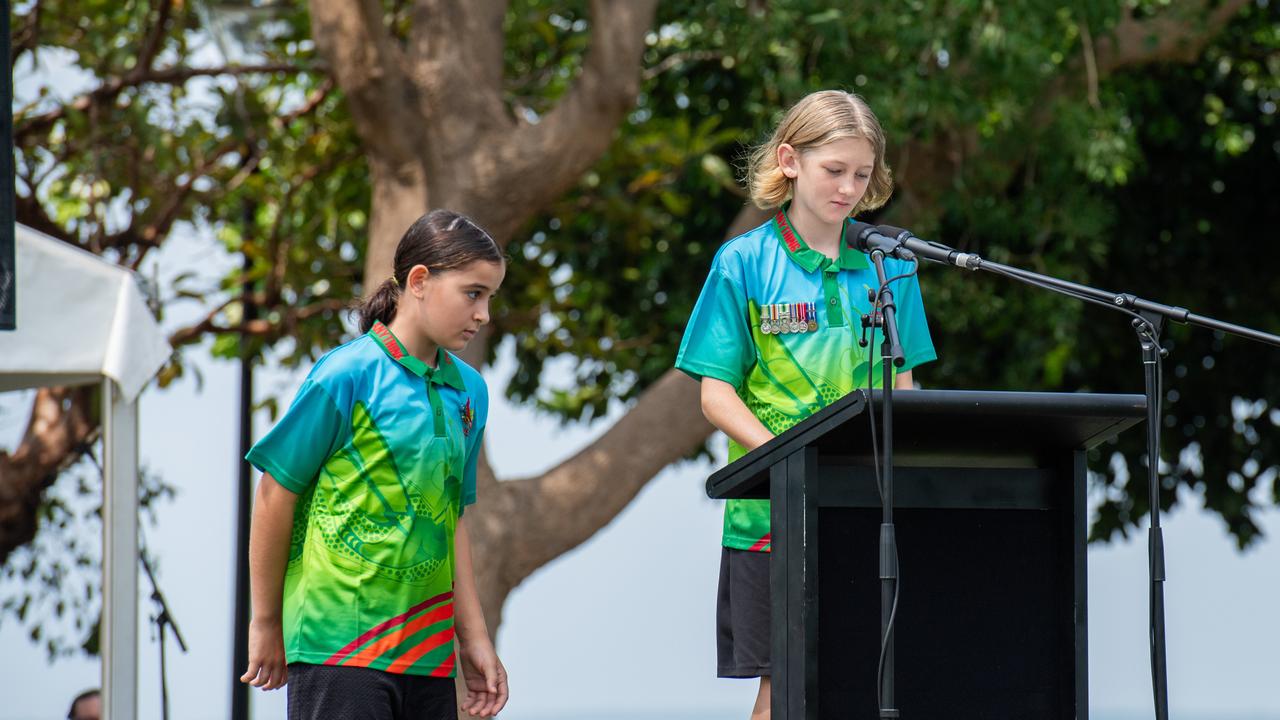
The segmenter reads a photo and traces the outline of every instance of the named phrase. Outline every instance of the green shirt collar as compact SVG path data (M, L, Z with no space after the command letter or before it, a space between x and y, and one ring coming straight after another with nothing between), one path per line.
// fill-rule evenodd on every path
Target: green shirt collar
M807 272L813 272L820 269L825 271L832 268L839 270L855 270L869 267L866 255L847 245L845 241L845 234L848 224L842 223L839 245L840 251L838 259L834 260L819 252L810 248L791 224L787 215L790 203L782 205L774 218L782 243L790 258Z
M409 353L391 331L381 321L376 321L368 333L389 356L419 377L426 377L431 383L447 385L461 391L465 391L465 386L456 364L450 355L440 346L437 350L437 365L433 368Z

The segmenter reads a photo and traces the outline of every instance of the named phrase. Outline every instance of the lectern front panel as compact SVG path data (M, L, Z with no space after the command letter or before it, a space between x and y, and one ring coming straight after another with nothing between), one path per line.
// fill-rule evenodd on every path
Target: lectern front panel
M1075 718L1074 637L1071 576L1062 569L1071 567L1070 540L1062 537L1059 510L967 510L901 508L895 513L900 563L900 596L896 625L896 705L907 718ZM875 717L880 626L880 587L878 579L878 508L819 508L818 664L819 717Z

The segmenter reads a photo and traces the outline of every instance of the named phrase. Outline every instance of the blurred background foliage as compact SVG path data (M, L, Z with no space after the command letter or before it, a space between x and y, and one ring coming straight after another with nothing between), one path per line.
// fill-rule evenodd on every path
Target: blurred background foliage
M587 422L630 400L668 369L712 258L746 199L739 182L747 148L763 139L784 108L810 90L837 87L861 93L887 129L898 191L874 217L993 260L1166 303L1271 332L1280 331L1280 291L1266 262L1279 220L1280 9L1265 0L1248 3L1193 62L1141 64L1098 74L1093 51L1125 16L1201 18L1197 3L929 0L832 6L805 0L663 1L645 47L641 93L606 156L508 245L511 266L496 308L490 356L508 342L518 366L506 394L570 422ZM193 303L202 319L174 332L175 353L161 384L182 375L187 354L207 341L218 358L272 356L287 365L306 364L353 332L344 310L361 288L369 195L368 169L343 103L312 42L305 3L264 0L28 0L12 5L14 74L33 73L42 85L32 102L14 107L19 221L133 269L177 232L213 239L235 270L213 281L197 267L159 288L158 313ZM1124 317L998 278L925 266L920 277L940 361L916 372L925 387L1110 392L1142 392L1139 348ZM1181 485L1200 493L1244 547L1257 538L1252 511L1278 501L1280 350L1177 325L1167 331L1163 504L1172 504ZM591 24L586 1L510 0L505 19L509 111L533 123L570 87L589 45ZM1089 457L1101 502L1091 536L1102 541L1135 528L1147 512L1142 433L1133 432ZM387 22L404 39L413 28L409 2L384 0ZM65 94L51 66L92 79L85 94ZM568 382L549 382L554 363L569 368Z

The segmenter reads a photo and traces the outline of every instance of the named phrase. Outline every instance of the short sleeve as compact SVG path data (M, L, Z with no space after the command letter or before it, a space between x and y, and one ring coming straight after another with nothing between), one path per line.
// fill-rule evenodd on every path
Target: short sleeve
M252 447L245 458L262 472L269 473L285 488L295 493L301 493L309 487L334 451L342 423L342 414L325 387L309 378L301 386L296 397L284 415L267 434Z
M675 366L698 381L703 377L713 377L740 389L755 360L754 342L750 333L746 293L742 286L731 277L722 264L722 258L718 255L688 322L677 356Z
M477 499L477 468L479 455L483 450L484 433L487 425L488 403L488 392L487 385L478 373L473 373L474 382L468 384L470 394L474 402L474 414L472 430L468 434L464 444L465 448L464 468L462 482L460 512L467 506L475 503Z
M476 486L476 477L478 457L483 446L484 426L479 426L472 433L468 443L462 488L462 499L461 504L463 508L476 502L477 497Z
M895 298L900 337L904 349L905 363L900 372L904 372L922 364L935 360L937 356L931 337L925 313L920 286L916 274L901 280L895 290Z

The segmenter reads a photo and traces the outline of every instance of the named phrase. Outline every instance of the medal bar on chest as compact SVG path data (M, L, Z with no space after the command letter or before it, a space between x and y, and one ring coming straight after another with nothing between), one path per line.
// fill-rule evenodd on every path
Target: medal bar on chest
M792 334L813 332L818 329L816 302L802 302L800 303L775 303L766 305L761 308L760 331L764 334Z

